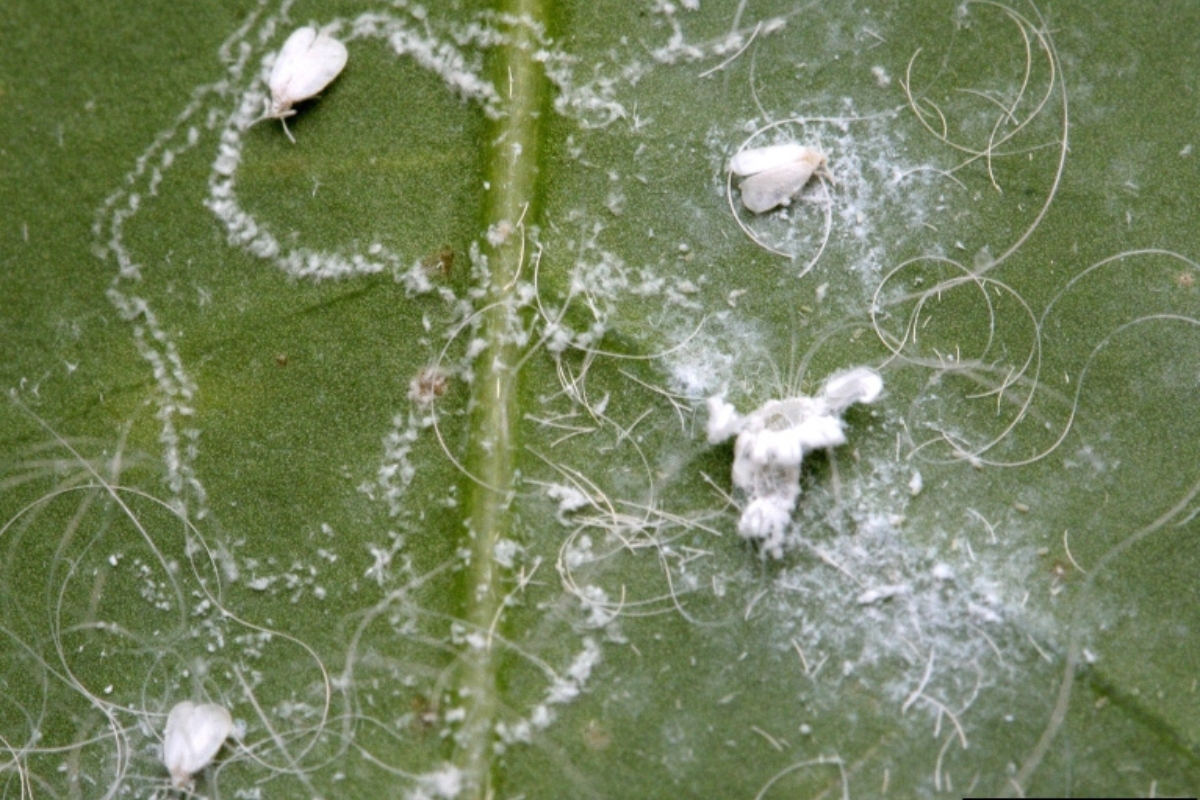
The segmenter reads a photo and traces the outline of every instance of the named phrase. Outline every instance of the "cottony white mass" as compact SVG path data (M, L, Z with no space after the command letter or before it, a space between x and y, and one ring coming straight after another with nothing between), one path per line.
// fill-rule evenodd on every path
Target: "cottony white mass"
M853 403L872 403L882 393L883 380L874 369L859 367L829 376L815 397L800 396L769 401L744 417L719 395L708 400L707 439L715 445L736 435L732 473L732 483L744 493L747 501L739 520L738 531L742 537L759 543L763 551L776 558L782 557L784 538L800 493L800 467L806 453L845 444L846 439L841 414Z

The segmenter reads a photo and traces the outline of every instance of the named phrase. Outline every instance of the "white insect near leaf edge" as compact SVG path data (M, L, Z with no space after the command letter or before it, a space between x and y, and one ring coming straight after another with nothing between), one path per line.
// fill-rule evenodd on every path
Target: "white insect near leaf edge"
M211 762L234 728L232 717L227 709L217 704L197 704L190 701L182 701L174 706L169 713L164 733L163 750L163 761L169 772L175 788L183 788L191 783L193 776Z
M294 104L316 96L337 77L346 65L348 54L345 45L325 32L306 25L294 31L285 42L274 64L267 83L271 93L264 119L279 119L290 141L296 142L286 124L286 118L295 115Z
M729 164L729 172L744 178L740 184L742 204L752 213L761 214L780 206L788 205L796 194L800 192L815 174L823 173L827 164L825 155L817 149L793 143L745 149L734 155Z

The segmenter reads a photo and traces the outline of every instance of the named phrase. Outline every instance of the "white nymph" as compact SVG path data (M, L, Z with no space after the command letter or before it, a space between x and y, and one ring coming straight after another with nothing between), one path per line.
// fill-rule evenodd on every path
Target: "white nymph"
M210 763L234 728L230 712L222 706L215 704L197 704L190 701L182 701L174 706L169 713L164 733L163 750L163 761L171 775L173 785L177 788L183 788L190 783L194 775Z
M736 175L744 177L740 184L742 204L750 211L756 214L762 214L779 206L788 205L796 194L807 184L814 174L823 173L826 166L826 156L817 149L793 143L741 150L729 162L729 171Z
M814 450L834 447L846 443L842 413L853 403L872 403L882 392L883 380L874 369L859 367L829 376L815 397L802 396L769 401L744 417L720 396L708 399L707 439L715 445L736 435L732 473L733 484L744 493L747 501L738 524L738 532L744 538L760 543L763 551L776 558L782 557L784 538L800 492L800 466L805 455Z
M294 31L285 42L274 63L268 82L271 95L264 118L279 119L289 139L295 142L286 124L286 118L295 115L294 104L312 98L332 82L345 67L348 57L345 45L325 32L306 25Z

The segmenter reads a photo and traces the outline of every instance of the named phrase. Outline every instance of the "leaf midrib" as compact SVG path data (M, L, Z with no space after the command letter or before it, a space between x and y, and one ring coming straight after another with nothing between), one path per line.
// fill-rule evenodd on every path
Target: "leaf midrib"
M483 636L484 646L466 645L460 691L467 712L456 749L455 766L464 771L471 797L491 797L491 759L495 717L498 707L496 669L491 633L496 629L504 605L503 576L494 555L495 544L509 533L514 474L517 367L521 353L511 334L516 311L511 300L524 254L522 221L533 199L536 174L539 108L543 77L531 54L537 51L530 22L544 20L543 0L506 0L503 11L524 22L512 26L510 41L498 51L492 74L505 102L488 144L485 218L489 231L511 230L506 239L485 247L487 286L479 332L489 344L475 362L469 449L466 464L472 480L466 507L471 562L465 571L466 619L474 632Z

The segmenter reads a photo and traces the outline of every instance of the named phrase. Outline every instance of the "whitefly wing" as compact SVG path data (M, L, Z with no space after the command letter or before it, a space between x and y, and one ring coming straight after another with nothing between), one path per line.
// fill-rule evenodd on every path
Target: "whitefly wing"
M348 58L347 50L344 44L325 33L306 26L298 29L289 36L278 56L268 82L272 95L272 116L286 112L294 103L313 97L327 86L344 68Z
M192 776L210 763L234 728L229 710L217 704L198 704L188 701L183 701L174 706L169 713L164 733L163 760L170 773L175 787L182 787L190 781Z
M760 214L780 206L789 204L791 200L810 180L815 170L815 165L805 161L796 161L754 174L742 181L740 185L741 198L744 206L753 213Z
M741 150L732 157L729 164L729 170L739 176L748 176L802 160L809 149L801 145L792 143Z

